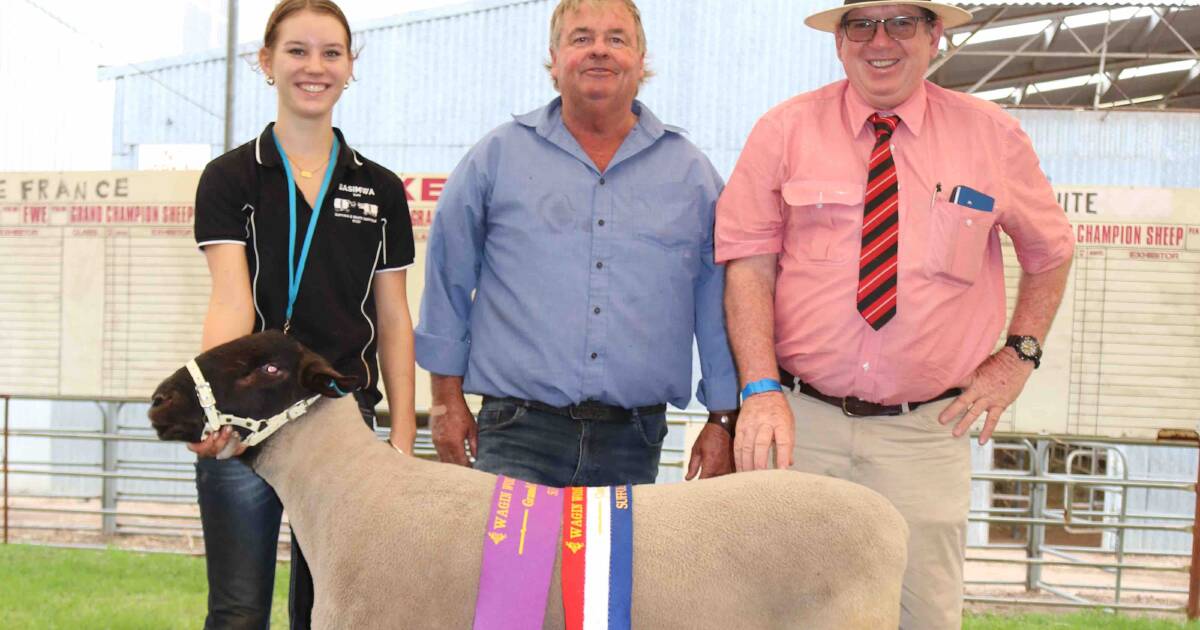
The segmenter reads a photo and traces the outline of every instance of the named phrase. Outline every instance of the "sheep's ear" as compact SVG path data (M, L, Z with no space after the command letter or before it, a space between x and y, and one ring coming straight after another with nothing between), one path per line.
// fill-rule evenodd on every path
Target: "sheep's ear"
M329 397L340 397L348 394L355 389L357 381L356 377L343 375L338 372L323 358L313 353L307 353L301 363L300 370L300 382L309 391Z

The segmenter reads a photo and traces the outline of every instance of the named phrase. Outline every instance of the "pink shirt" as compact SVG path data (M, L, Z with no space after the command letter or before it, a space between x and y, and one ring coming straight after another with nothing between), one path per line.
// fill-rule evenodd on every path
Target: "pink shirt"
M927 400L960 383L993 351L1005 325L1006 305L999 229L1011 236L1022 268L1031 274L1055 268L1073 256L1073 241L1066 217L1041 169L1032 145L1016 120L991 103L926 82L894 112L902 119L891 141L899 186L900 227L897 317L875 332L858 314L855 303L867 162L875 141L867 119L874 112L844 80L795 97L773 108L756 123L717 207L715 240L717 262L765 254L779 254L775 302L776 352L780 365L829 396L850 396L885 404ZM995 199L994 212L985 212L948 202L949 194L956 185L966 185Z

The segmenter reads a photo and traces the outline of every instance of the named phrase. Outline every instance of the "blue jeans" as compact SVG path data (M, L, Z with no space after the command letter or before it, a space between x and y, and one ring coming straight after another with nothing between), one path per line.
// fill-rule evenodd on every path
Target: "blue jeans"
M515 402L487 399L478 415L478 451L474 468L495 474L501 474L534 483L556 487L577 486L608 486L629 483L638 484L653 483L657 476L662 444L667 432L666 413L634 415L626 422L576 420L523 406Z
M209 590L205 630L261 630L269 628L279 532L283 507L274 490L248 466L236 458L221 460L205 458L196 462L196 484L206 551L206 565ZM289 601L290 629L301 630L310 628L313 597L312 576L293 534ZM374 411L360 399L360 411L369 427L374 427Z

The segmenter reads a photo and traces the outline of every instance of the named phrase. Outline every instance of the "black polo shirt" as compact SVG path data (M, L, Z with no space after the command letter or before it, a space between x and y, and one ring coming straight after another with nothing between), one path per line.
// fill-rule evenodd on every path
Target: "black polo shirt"
M359 386L373 402L379 402L376 312L372 291L375 274L399 271L414 263L414 241L404 185L394 173L361 156L347 145L340 130L334 129L341 147L321 210L293 310L291 333L306 346L326 357L338 371L358 378ZM205 167L197 190L194 232L199 247L219 243L244 244L249 267L255 312L255 331L284 328L288 295L289 204L286 175L273 136L273 122L256 139L213 160ZM295 254L298 260L313 211L297 188L297 220Z

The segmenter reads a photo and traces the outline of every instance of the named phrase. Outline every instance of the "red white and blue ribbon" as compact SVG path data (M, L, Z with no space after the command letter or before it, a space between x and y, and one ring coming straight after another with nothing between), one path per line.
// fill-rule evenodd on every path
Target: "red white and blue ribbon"
M632 487L625 485L608 488L569 488L563 507L562 587L567 630L629 630L631 622L632 567Z
M483 556L473 630L542 630L559 532L564 490L529 483L500 475L496 482L485 536Z

